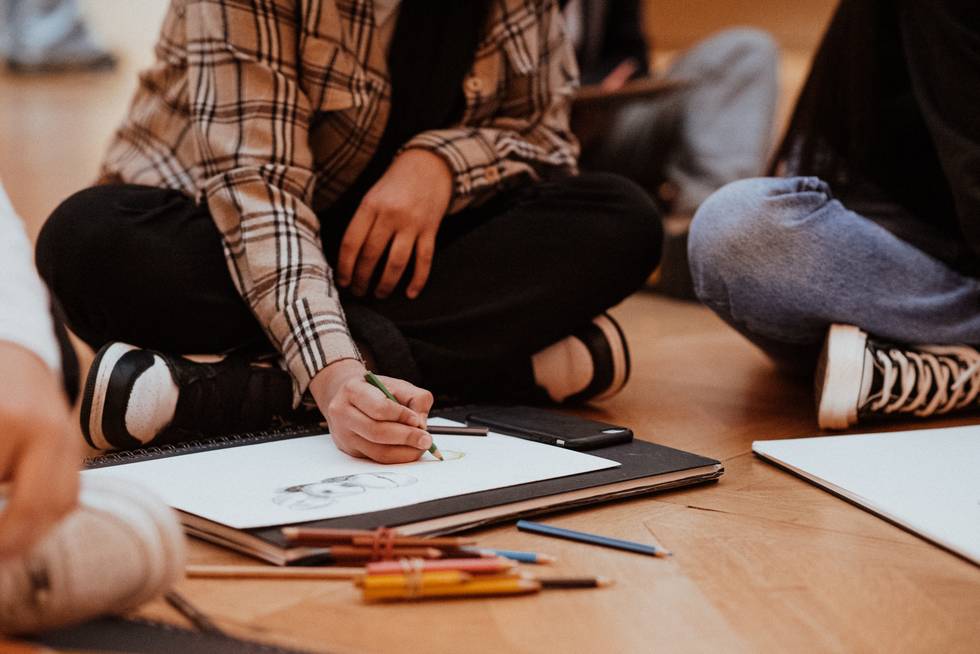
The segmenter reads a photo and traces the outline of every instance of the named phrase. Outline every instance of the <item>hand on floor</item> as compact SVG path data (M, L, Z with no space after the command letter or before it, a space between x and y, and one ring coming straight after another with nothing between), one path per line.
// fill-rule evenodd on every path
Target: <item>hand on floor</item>
M353 456L389 464L416 461L432 444L431 436L425 431L427 416L433 404L433 394L404 381L388 377L380 377L385 385L397 399L398 403L391 401L379 390L364 380L366 369L359 361L341 360L330 365L319 373L311 382L310 389L329 425L330 432L339 449Z

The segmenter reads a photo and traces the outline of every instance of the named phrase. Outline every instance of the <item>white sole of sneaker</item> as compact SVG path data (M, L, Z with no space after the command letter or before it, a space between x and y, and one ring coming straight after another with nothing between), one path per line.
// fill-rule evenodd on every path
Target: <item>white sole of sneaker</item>
M854 325L832 325L828 333L815 375L818 404L818 424L821 429L836 430L846 429L857 422L858 416L857 406L863 377L867 334Z
M627 382L629 374L629 356L625 342L625 337L616 323L606 315L601 315L594 319L593 323L603 332L610 347L613 360L613 369L614 373L612 382L607 390L593 398L594 402L610 398L620 392Z
M113 369L123 355L137 348L134 346L122 343L112 343L101 349L93 362L87 378L81 408L81 427L90 445L98 449L105 450L114 449L113 445L106 439L102 429L103 415L107 388Z

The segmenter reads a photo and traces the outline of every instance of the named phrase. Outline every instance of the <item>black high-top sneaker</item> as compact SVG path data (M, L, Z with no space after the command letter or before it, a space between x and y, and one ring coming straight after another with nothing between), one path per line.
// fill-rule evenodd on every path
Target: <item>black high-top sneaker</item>
M536 383L545 390L553 401L560 403L578 403L609 398L621 391L627 382L630 374L630 357L626 338L619 324L609 314L601 314L584 327L562 340L533 355L532 364Z
M824 429L845 429L865 419L908 416L927 417L976 406L980 387L980 352L973 347L962 345L902 345L876 340L855 326L837 324L830 328L818 365L815 381L819 426Z
M288 373L278 368L257 363L243 355L231 355L213 363L198 363L185 358L115 342L105 345L97 354L88 375L83 393L80 419L83 435L91 446L100 449L129 449L267 428L278 423L281 418L296 417L292 407L292 383Z

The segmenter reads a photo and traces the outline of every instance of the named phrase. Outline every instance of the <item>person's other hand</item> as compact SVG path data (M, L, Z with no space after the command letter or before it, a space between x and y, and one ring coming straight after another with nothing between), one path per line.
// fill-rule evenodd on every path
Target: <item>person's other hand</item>
M632 58L628 58L619 63L600 83L600 87L604 92L611 93L623 88L632 77L639 69L637 62Z
M414 271L405 293L414 300L426 285L434 255L436 235L452 196L452 174L447 164L437 155L425 150L410 149L398 156L378 182L365 195L346 230L339 251L337 283L343 287L349 286L356 296L365 295L375 270L390 244L388 257L374 294L379 298L386 298L397 285L414 256Z
M398 399L397 403L390 400L379 390L364 380L366 369L360 362L352 360L340 360L326 367L311 381L310 390L327 420L331 435L339 449L355 457L366 458L385 464L403 463L417 460L432 444L431 436L425 431L427 416L433 404L432 394L405 381L379 376L391 393Z
M73 424L57 377L36 355L14 344L0 342L0 483L6 484L7 503L0 513L0 560L22 554L75 506L78 489L78 468L81 452L81 438Z

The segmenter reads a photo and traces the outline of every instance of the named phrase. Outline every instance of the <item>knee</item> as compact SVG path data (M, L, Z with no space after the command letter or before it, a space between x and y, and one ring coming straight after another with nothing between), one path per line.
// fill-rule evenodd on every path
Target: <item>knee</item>
M753 74L775 73L779 58L779 50L775 41L766 31L754 28L740 27L723 31L712 39L722 56L721 60L726 62L726 70L734 69Z
M767 294L767 289L795 277L788 273L797 257L808 256L808 219L816 215L832 199L825 184L814 178L753 178L730 183L712 194L697 211L691 225L688 246L688 254L695 291L701 301L717 309L730 305L733 287L738 286L738 295Z
M635 284L640 285L649 276L659 263L662 249L663 231L661 216L649 194L634 182L622 176L605 173L590 173L576 178L585 205L592 205L596 211L586 212L588 222L584 236L594 244L594 250L599 259L606 259L628 277L638 279Z
M94 187L75 193L59 205L44 224L37 239L36 260L38 271L53 293L61 299L62 294L72 291L69 287L91 277L95 270L91 263L105 260L112 240L109 223L100 216L99 205L103 202L104 192L100 187Z

